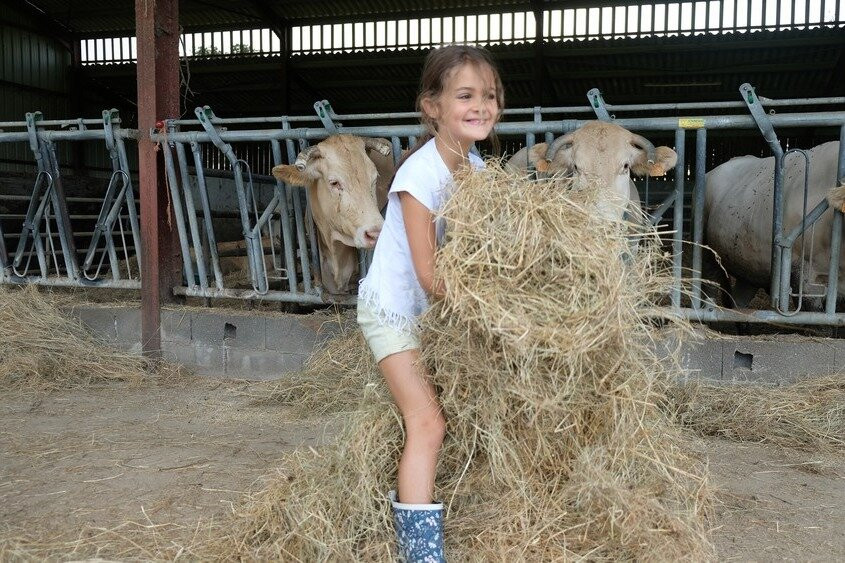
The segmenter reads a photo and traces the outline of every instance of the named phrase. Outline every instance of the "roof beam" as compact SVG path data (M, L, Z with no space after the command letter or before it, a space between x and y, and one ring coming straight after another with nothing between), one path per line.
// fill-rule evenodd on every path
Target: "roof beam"
M73 52L74 34L74 30L51 17L47 11L41 8L32 0L26 0L22 2L16 2L13 9L17 10L27 17L36 22L39 28L27 28L27 31L54 38L58 42L71 53ZM16 27L20 27L15 24L7 24Z
M284 44L286 36L289 35L290 23L284 18L278 15L272 7L266 2L259 0L249 0L248 3L261 17L265 24L269 24L268 26Z

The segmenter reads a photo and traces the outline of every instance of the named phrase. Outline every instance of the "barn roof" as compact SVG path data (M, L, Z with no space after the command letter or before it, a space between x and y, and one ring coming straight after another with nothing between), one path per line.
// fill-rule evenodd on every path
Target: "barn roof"
M542 0L538 2L509 0L248 0L237 2L226 0L182 0L180 4L180 19L186 31L220 29L266 25L272 16L291 25L303 25L319 23L364 21L378 19L425 17L440 15L472 13L490 13L506 11L531 11L536 3L546 9L571 4L571 2ZM134 34L135 24L134 0L27 0L46 18L64 27L70 35L77 37Z
M672 37L581 38L576 40L546 39L538 46L531 41L489 46L502 70L509 107L583 105L589 88L600 87L610 103L637 103L738 100L738 86L748 81L763 95L773 98L845 96L845 19L840 17L839 25L800 30L686 34ZM286 61L276 52L187 58L183 80L189 85L184 101L186 112L198 105L211 105L219 115L232 116L311 113L314 100L328 99L338 113L412 111L426 48L418 47L291 55ZM261 27L277 28L327 22L371 21L429 16L492 13L607 5L642 4L628 0L533 1L497 0L247 0L181 0L180 22L185 32ZM54 32L63 34L68 41L134 34L134 4L132 0L28 0L30 15ZM91 87L84 90L84 108L117 107L131 121L136 93L135 64L125 63L83 66L79 71Z

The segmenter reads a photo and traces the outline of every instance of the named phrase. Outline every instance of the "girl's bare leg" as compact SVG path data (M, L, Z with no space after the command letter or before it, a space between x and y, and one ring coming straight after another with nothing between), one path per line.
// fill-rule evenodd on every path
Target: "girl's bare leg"
M419 350L410 350L385 357L378 365L404 420L406 440L398 471L398 490L399 498L402 503L419 504L431 504L438 455L441 448L446 429L445 422L434 388L427 376L426 368L418 363Z

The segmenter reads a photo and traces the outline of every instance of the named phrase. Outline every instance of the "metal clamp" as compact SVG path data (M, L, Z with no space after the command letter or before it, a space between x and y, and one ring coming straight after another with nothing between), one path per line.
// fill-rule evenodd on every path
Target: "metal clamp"
M759 99L754 89L749 83L745 83L740 86L739 90L745 103L764 138L776 155L783 156L783 151L772 124Z
M103 110L102 115L103 119L104 137L106 146L112 158L116 158L117 154L116 155L115 140L112 119L113 114L117 114L117 110L113 109L111 110Z
M322 100L314 103L314 108L325 129L333 132L337 131L340 124L336 124L333 119L337 117L334 113L329 102L326 100Z
M599 120L608 122L613 121L605 105L601 91L597 88L593 88L588 91L587 96L590 105Z

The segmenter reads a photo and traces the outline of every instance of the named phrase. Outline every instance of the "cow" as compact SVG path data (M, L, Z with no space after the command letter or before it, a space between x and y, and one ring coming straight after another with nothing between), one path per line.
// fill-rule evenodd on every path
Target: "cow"
M774 157L760 158L748 155L734 158L716 167L706 174L706 189L704 214L706 244L718 254L724 267L737 279L733 292L734 304L745 307L758 288L770 288L771 266L774 176ZM830 250L832 213L825 213L807 238L804 263L801 263L801 242L799 238L792 251L793 288L797 288L795 281L803 266L805 274L805 290L816 293L827 284ZM825 198L837 209L844 210L845 186L836 186L839 141L831 141L807 150L810 164L807 210L811 210ZM783 191L784 212L783 225L786 233L802 223L805 161L801 154L791 152L784 160ZM840 255L839 279L845 281L845 244ZM839 282L838 298L845 297L845 283ZM821 300L811 300L810 308L819 308Z
M309 190L312 214L316 227L322 272L316 272L317 281L329 294L342 295L350 293L350 284L358 272L358 249L373 248L383 225L383 219L380 212L387 200L388 185L393 173L392 149L389 140L377 138L365 138L339 133L301 151L293 164L275 166L271 171L275 177L293 186L303 186Z
M507 165L517 169L525 169L533 165L536 170L552 174L561 172L571 174L577 179L593 179L608 187L607 197L599 205L600 211L610 218L621 218L626 209L638 213L640 206L639 194L630 176L661 176L674 167L677 161L677 154L671 148L664 146L656 147L644 137L635 134L614 123L599 121L590 121L574 131L556 139L551 144L539 143L530 148L523 148L510 158Z

